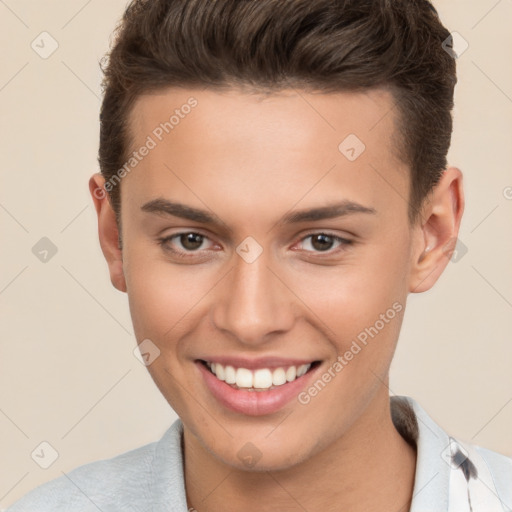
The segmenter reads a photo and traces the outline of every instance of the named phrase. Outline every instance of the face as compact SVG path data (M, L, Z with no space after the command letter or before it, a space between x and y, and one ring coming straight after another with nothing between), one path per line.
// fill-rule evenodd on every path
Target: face
M147 368L158 387L184 423L186 434L224 463L243 468L248 456L258 460L258 470L291 467L339 440L369 435L366 431L378 421L379 404L388 404L387 375L399 332L409 286L414 237L408 222L409 169L394 156L392 95L382 89L359 93L315 94L290 90L265 96L233 90L223 92L173 89L139 98L130 116L134 146L139 155L121 185L122 267L137 341L146 343L155 358Z

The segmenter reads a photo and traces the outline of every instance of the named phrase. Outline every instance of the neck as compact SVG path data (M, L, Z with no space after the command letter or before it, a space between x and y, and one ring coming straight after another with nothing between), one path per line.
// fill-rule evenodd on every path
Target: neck
M325 449L299 464L283 470L273 471L244 471L224 463L205 450L195 437L185 429L185 482L189 507L201 512L212 511L232 512L242 510L246 512L262 512L280 510L318 512L344 511L359 512L382 512L388 510L395 512L406 512L410 510L416 464L416 450L403 439L395 428L391 419L389 398L387 394L374 401L348 431Z

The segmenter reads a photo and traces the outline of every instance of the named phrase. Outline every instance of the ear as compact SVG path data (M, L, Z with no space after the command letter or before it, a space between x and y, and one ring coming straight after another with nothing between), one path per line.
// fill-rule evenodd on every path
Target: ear
M100 173L96 173L89 179L89 188L95 207L98 218L98 229L100 245L105 258L108 264L111 281L115 288L123 292L127 291L123 268L122 251L119 245L119 231L115 214L110 202L108 193L105 189L105 179Z
M441 275L450 260L456 245L461 219L464 209L464 196L462 182L462 173L458 168L450 167L445 170L440 180L431 193L425 200L419 220L414 228L415 232L412 264L409 283L409 291L417 293L429 290Z

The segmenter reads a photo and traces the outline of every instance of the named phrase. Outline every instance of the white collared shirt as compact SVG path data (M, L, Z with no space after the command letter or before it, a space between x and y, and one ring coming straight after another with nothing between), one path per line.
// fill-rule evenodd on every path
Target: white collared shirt
M6 512L144 512L188 512L184 483L182 442L183 424L178 418L169 428L160 440L111 458L86 464L36 488L8 508ZM512 459L484 448L460 442L450 436L430 418L419 404L411 398L395 396L390 398L393 422L400 434L417 448L417 460L411 512L512 512Z

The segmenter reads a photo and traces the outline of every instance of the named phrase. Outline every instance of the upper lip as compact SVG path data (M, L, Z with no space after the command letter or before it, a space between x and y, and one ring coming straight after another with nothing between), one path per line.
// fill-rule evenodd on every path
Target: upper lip
M239 356L206 356L197 360L213 363L219 363L223 366L232 366L236 368L256 369L261 368L277 368L282 367L286 368L292 366L299 366L312 363L319 360L318 359L290 358L285 358L274 356L270 356L254 358L250 358Z

